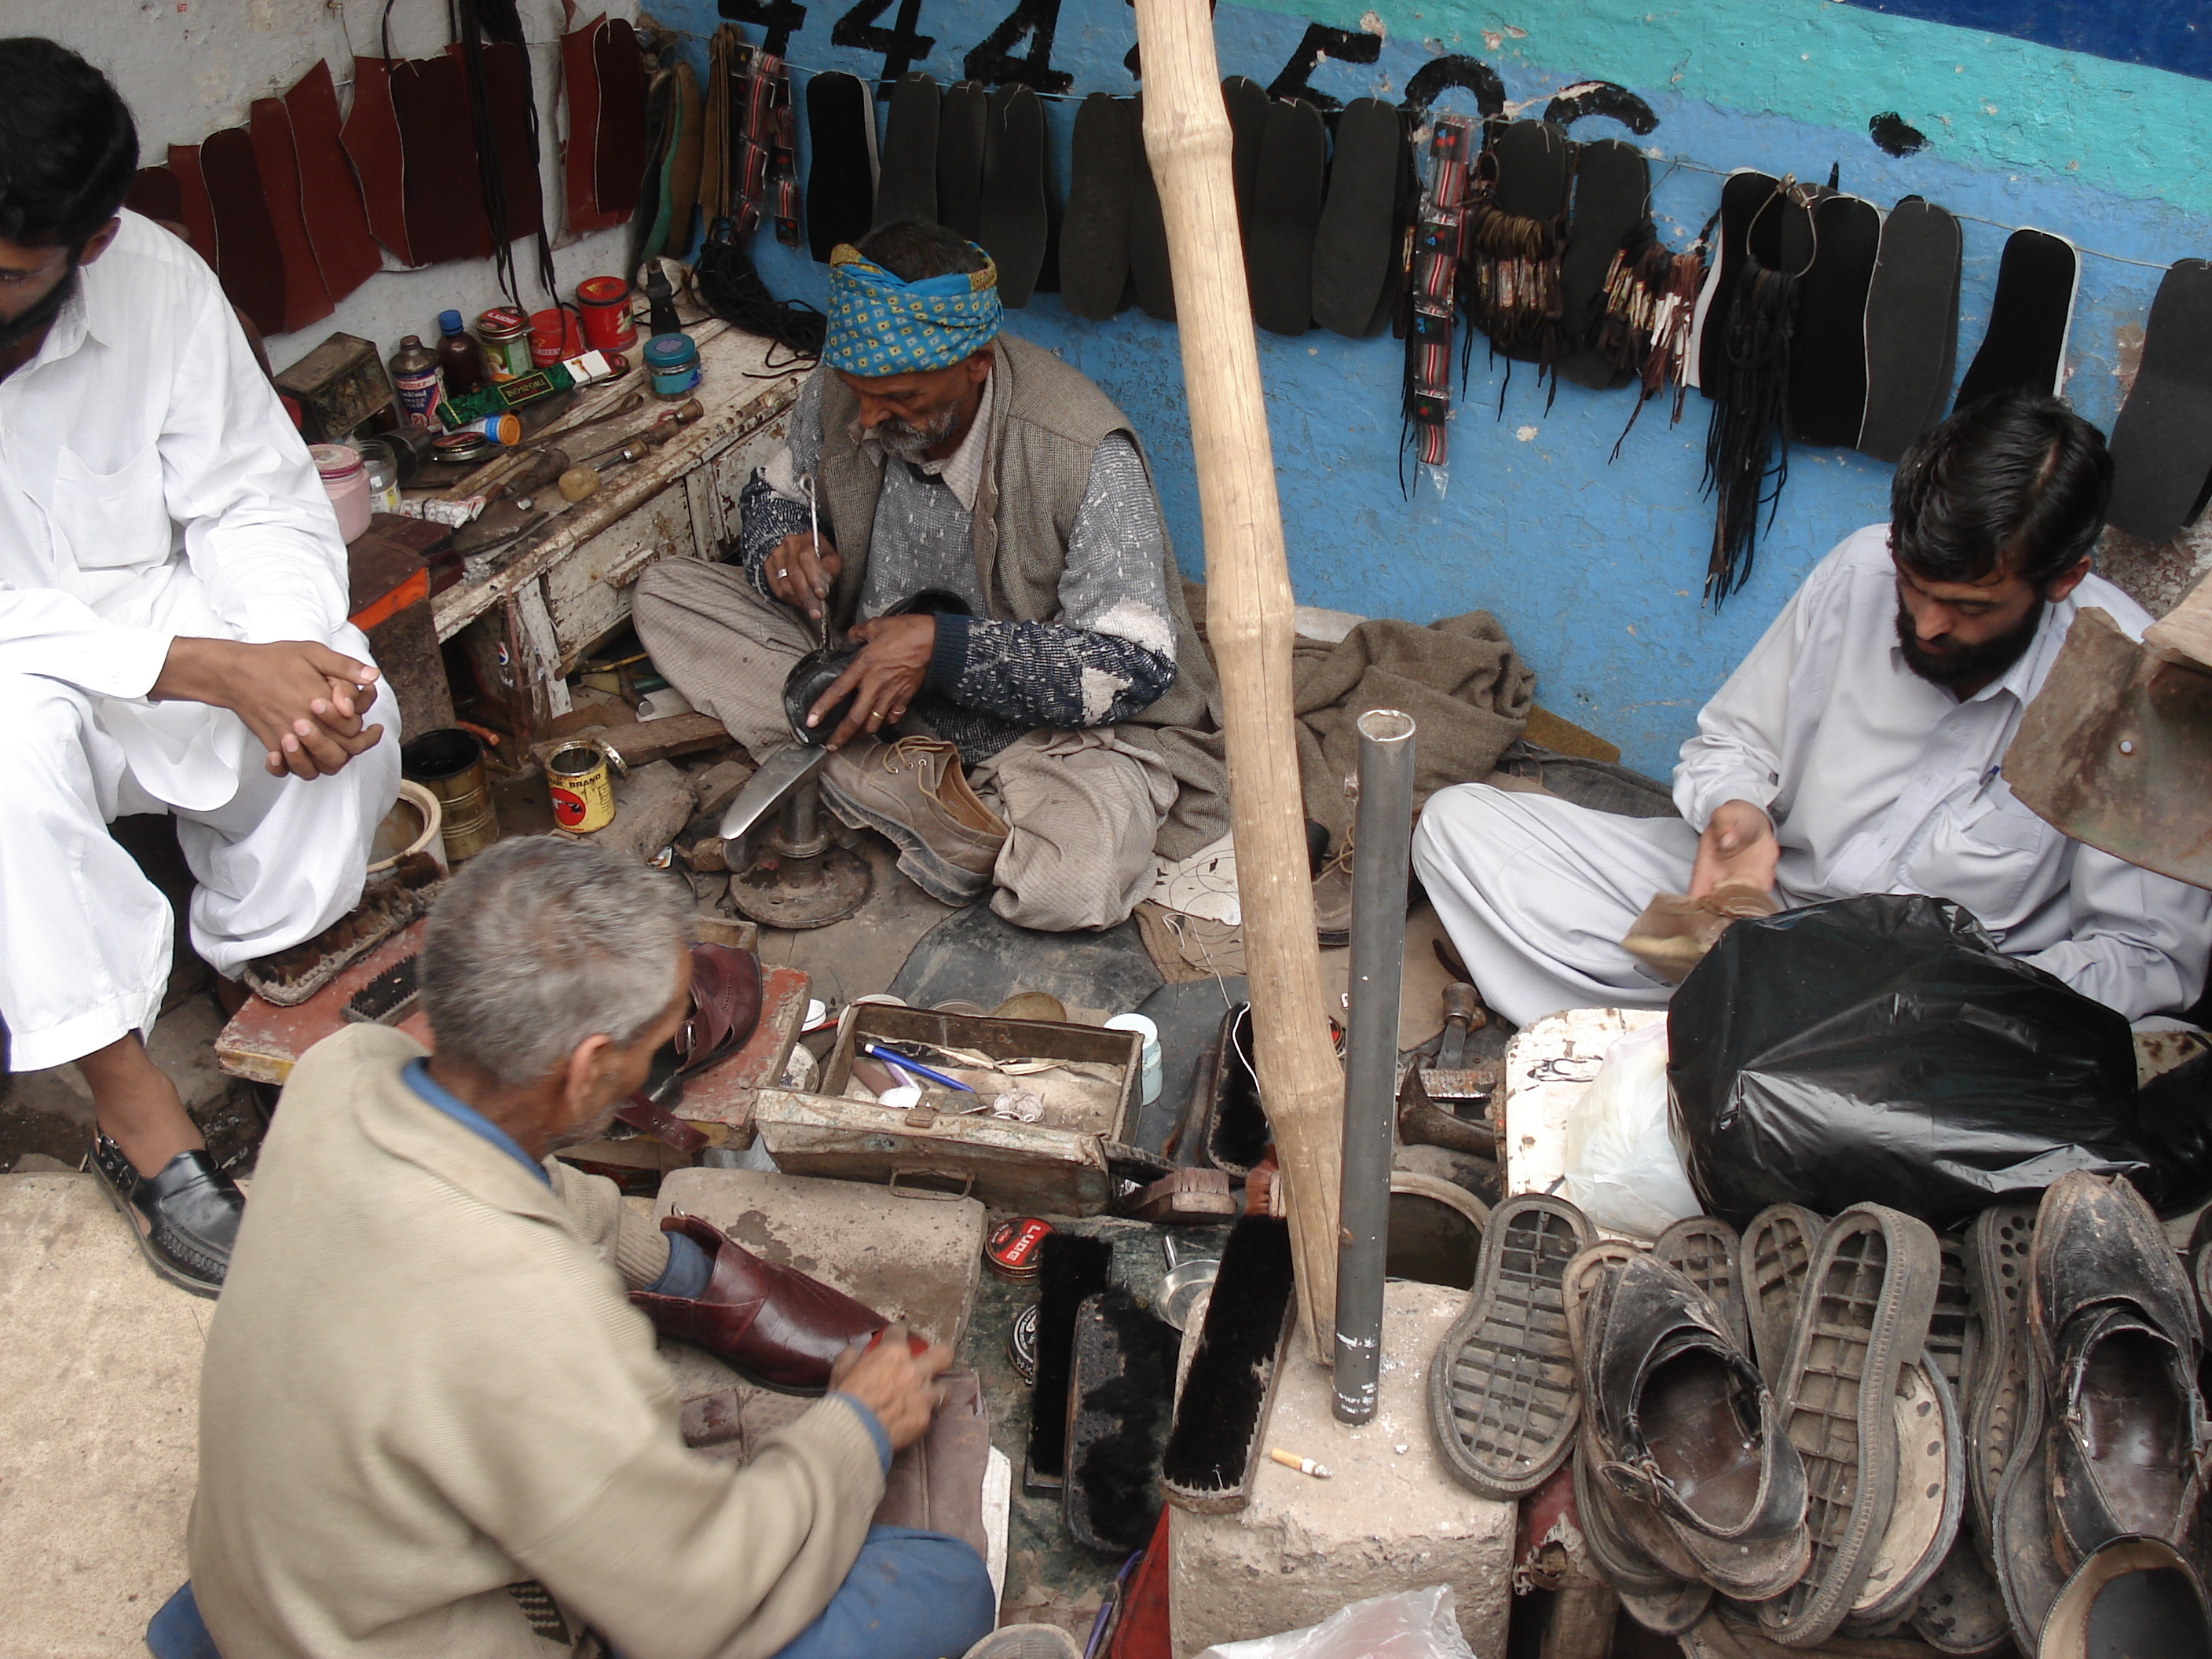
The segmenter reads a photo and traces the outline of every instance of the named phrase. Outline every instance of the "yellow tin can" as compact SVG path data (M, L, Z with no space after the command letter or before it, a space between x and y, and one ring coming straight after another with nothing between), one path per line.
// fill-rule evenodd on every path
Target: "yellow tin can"
M603 744L580 741L556 750L545 763L553 815L562 830L586 834L606 826L615 816L609 756Z

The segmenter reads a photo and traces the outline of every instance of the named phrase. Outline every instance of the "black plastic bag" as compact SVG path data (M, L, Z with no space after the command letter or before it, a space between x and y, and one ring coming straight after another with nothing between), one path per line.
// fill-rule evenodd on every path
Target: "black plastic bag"
M1944 1225L2009 1196L2032 1196L2071 1170L2128 1176L2157 1203L2164 1175L2136 1122L2134 1049L2128 1020L2040 969L2000 952L1969 912L1950 902L1917 896L1866 895L1733 924L1676 992L1668 1013L1673 1122L1696 1189L1710 1212L1740 1227L1768 1204L1794 1201L1827 1215L1858 1201L1875 1201Z

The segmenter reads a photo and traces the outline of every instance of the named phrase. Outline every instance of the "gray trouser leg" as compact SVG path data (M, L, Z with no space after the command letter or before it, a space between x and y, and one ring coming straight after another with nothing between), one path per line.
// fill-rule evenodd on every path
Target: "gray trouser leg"
M633 625L658 670L698 709L718 720L757 760L792 741L782 704L782 686L793 665L815 644L795 613L761 595L737 567L672 557L651 565L638 580L633 600Z

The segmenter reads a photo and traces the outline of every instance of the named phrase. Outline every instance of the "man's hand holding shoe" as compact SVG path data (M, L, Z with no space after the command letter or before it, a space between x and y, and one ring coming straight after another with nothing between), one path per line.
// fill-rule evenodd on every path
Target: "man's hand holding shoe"
M903 1324L896 1323L881 1331L875 1340L848 1347L832 1365L829 1389L848 1395L873 1413L896 1452L921 1439L945 1397L945 1389L934 1381L952 1364L952 1349L940 1344L921 1344Z

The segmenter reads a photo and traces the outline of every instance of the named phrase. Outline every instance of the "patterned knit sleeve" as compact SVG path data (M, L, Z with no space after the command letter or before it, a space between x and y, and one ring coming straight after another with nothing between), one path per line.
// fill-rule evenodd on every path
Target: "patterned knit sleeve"
M775 597L765 579L766 556L787 535L806 532L811 521L805 494L820 455L820 368L804 382L791 410L786 441L739 492L738 561L752 585L766 598Z
M1061 621L1042 624L940 616L927 684L957 703L1030 726L1076 728L1109 725L1129 718L1158 700L1176 679L1175 640L1164 584L1164 532L1152 485L1133 444L1118 432L1105 438L1096 452L1085 497L1070 535L1066 568L1059 588Z

